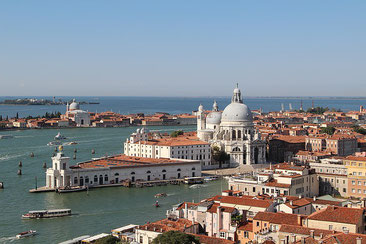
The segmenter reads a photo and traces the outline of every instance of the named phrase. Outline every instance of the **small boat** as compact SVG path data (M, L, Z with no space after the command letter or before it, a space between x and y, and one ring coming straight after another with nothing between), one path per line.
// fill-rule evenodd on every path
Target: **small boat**
M14 137L11 135L0 135L0 139L9 139Z
M56 209L54 210L44 210L30 211L26 214L24 214L22 215L22 219L31 219L48 218L59 217L70 216L71 214L71 209Z
M16 235L16 238L19 239L26 237L28 237L36 235L38 233L34 230L28 230L30 231L22 232Z
M52 141L48 143L47 146L55 146L63 144L59 141Z
M53 138L56 140L62 140L66 139L66 137L62 135L61 134L59 131L58 134Z
M71 142L67 143L67 145L75 145L79 143L76 142Z
M204 180L205 182L214 181L212 180L216 180L219 178L216 176L207 176L209 177L205 177Z
M159 203L158 202L157 200L154 205L156 206L154 207L160 207Z
M202 177L187 177L185 178L184 179L184 183L187 184L202 184L204 182Z
M168 195L165 193L159 193L155 195L155 198L165 197Z
M56 189L56 192L59 193L67 193L76 192L83 191L87 190L87 187L83 186L84 187L77 186L75 187L61 187Z

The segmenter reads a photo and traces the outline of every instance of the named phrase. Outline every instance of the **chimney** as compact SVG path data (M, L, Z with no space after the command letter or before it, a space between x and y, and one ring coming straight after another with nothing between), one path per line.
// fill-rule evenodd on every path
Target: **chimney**
M356 240L356 244L362 244L362 238L361 237L357 237Z
M153 229L154 233L156 231L156 227L154 227Z
M320 233L320 239L324 238L323 237L323 233Z
M314 238L314 230L310 230L310 234L311 238Z
M302 237L301 240L301 244L305 244L306 242L305 241L305 237Z
M185 203L184 214L184 218L188 218L188 212L187 203Z
M313 196L313 201L316 201L317 197L315 196Z
M296 243L296 235L294 234L292 234L292 238L290 239L292 239L292 243Z
M298 225L302 226L302 216L301 215L297 215L297 221Z
M290 200L290 205L293 206L293 200Z

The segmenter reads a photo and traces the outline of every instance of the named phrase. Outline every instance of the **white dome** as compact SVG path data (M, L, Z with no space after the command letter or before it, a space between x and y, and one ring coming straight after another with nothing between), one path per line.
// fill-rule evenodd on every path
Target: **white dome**
M221 121L224 122L252 122L253 119L252 114L248 106L242 103L234 103L236 102L229 104L224 110L222 114L222 118Z
M214 112L216 111L209 113L206 118L206 123L209 124L220 124L221 120L221 112Z
M69 109L72 110L79 110L80 108L79 104L75 101L75 98L71 104L70 103Z

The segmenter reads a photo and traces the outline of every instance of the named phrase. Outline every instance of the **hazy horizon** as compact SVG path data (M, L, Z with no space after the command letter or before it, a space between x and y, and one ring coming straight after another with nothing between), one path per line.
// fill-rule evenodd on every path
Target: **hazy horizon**
M142 1L107 1L88 0L72 1L21 0L17 1L5 1L0 3L0 29L2 33L0 40L0 96L84 96L223 97L230 96L237 82L245 97L366 97L366 44L366 1L292 1L288 0L271 2L249 1Z

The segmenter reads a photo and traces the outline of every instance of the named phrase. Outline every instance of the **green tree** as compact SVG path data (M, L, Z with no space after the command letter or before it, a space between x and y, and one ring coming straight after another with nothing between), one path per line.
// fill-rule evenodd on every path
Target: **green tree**
M314 108L310 108L306 111L309 113L318 114L322 114L327 111L329 111L329 108L325 107L327 108L321 107L318 107Z
M358 133L365 135L366 135L366 129L363 128L357 125L353 125L352 127L355 132Z
M2 121L2 115L0 115L0 121Z
M95 244L123 244L128 242L121 241L120 239L119 239L111 235L107 236L96 241Z
M19 119L19 115L17 111L16 115L16 119Z
M230 158L230 157L225 151L221 149L217 146L213 146L211 151L212 153L212 157L217 163L218 161L221 169L222 162L223 163L229 160Z
M323 133L331 135L333 135L336 130L334 127L330 126L328 127L322 127L320 132Z
M168 231L160 235L154 239L152 243L155 244L198 244L200 243L198 239L195 236L187 234L182 232L176 231Z
M181 130L177 130L177 131L172 132L170 136L173 137L179 137L177 136L182 135L185 133Z

